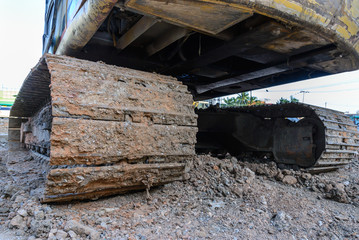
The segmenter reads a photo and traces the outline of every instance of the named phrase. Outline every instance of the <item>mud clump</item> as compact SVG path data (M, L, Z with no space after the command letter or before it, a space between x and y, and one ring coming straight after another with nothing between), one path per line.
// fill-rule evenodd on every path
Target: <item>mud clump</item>
M170 183L163 186L150 189L151 199L148 199L145 191L141 191L92 201L51 205L41 204L36 195L36 184L23 180L19 183L14 181L7 170L3 160L0 165L0 239L160 239L319 239L339 239L344 238L353 239L358 238L357 231L359 227L359 212L354 200L358 197L356 190L358 179L358 165L352 165L343 172L334 172L327 175L313 175L295 170L277 168L276 164L272 162L261 165L255 162L243 162L231 156L221 159L205 155L201 155L194 158L189 180ZM11 169L20 174L20 170L13 169L17 164L13 164ZM341 198L344 190L346 198ZM283 183L289 179L291 183ZM29 159L26 164L32 164ZM338 203L347 201L348 204ZM334 201L326 199L331 197Z
M250 185L256 181L254 172L250 169L242 166L238 164L238 160L234 157L229 159L221 159L213 158L207 155L202 155L195 158L193 169L190 174L190 178L189 183L193 186L195 190L200 191L204 190L207 196L213 197L217 196L224 197L234 196L241 197L250 191Z
M304 188L321 194L320 196L324 198L333 200L342 203L351 203L359 207L359 183L357 178L354 173L359 167L358 160L354 160L351 164L342 169L327 173L323 173L315 175L305 172L305 169L300 170L288 169L280 169L275 162L266 163L259 159L247 159L243 163L239 163L243 166L253 170L257 175L265 177L270 180L276 180L288 185L298 188Z

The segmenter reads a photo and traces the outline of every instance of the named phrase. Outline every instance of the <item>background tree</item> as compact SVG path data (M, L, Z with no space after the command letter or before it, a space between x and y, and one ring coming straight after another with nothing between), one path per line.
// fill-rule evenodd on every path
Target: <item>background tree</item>
M239 94L238 95L237 99L238 97L240 104L240 106L244 106L248 104L250 99L249 94L248 92L243 92Z
M226 106L240 106L239 99L236 97L232 97L230 98L226 98L224 99L225 105Z
M299 101L298 99L293 97L294 96L290 96L290 100L286 99L282 97L277 101L277 104L294 103L298 103Z
M277 101L277 104L281 104L290 103L290 100L286 99L282 97Z
M237 97L233 97L229 98L228 97L224 99L224 106L230 107L235 106L241 106L256 105L265 104L265 102L264 101L260 101L257 97L253 96L250 96L248 92L245 92L238 94Z
M298 103L299 101L299 99L295 98L292 96L290 96L290 102L293 103Z

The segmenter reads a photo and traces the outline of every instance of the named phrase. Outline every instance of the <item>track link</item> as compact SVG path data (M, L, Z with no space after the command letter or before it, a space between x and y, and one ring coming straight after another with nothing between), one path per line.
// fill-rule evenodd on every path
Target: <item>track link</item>
M188 165L195 153L197 115L194 113L193 98L185 86L174 78L170 77L62 56L46 54L25 80L11 112L12 122L10 132L13 142L12 152L16 150L16 141L31 150L33 157L41 161L47 159L48 171L45 175L46 179L42 201L47 202L67 201L77 199L95 199L101 197L150 187L188 178Z
M315 106L308 106L313 109L319 118L325 126L325 149L320 157L317 161L314 167L310 168L309 171L314 172L319 172L328 170L332 170L346 164L350 163L353 159L357 157L359 146L359 134L357 130L357 127L350 118L343 113L338 111L322 108Z
M322 172L334 170L349 163L357 157L359 146L359 134L354 124L348 116L341 112L333 110L305 104L292 104L266 105L240 107L220 108L212 107L212 108L196 111L199 115L199 129L197 151L206 148L206 151L221 152L228 151L235 154L239 152L237 149L244 152L257 151L271 152L275 153L277 147L272 145L274 136L277 130L273 130L278 119L295 118L299 120L303 120L301 124L306 121L316 129L311 133L303 133L301 136L311 135L312 142L313 154L311 154L310 144L307 149L310 156L307 161L313 164L305 163L306 170L312 172ZM295 156L289 156L284 158L275 156L275 160L279 163L302 165L303 161L298 163ZM289 152L296 148L296 139L292 139L293 143L285 150ZM232 138L232 141L225 142L225 141L218 142L215 138L219 138L225 136L224 138ZM280 125L281 131L288 131L287 136L291 139L290 134L286 125ZM201 134L213 140L203 144ZM270 144L264 146L256 139L266 139ZM263 119L255 126L256 119ZM249 133L247 129L252 129L256 132ZM297 154L301 154L302 149L298 149ZM225 123L224 122L226 118L232 119ZM247 121L242 121L237 119L247 119ZM305 131L304 128L297 131ZM219 127L224 124L226 127ZM258 131L262 126L263 130ZM246 131L244 134L240 131ZM276 146L284 144L283 142ZM240 122L241 126L237 126ZM292 126L296 126L293 122Z

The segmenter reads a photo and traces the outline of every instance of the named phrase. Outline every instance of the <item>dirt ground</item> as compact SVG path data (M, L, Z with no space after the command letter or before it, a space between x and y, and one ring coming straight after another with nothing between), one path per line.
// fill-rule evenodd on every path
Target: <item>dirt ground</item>
M256 159L245 157L239 159L229 156L224 159L213 158L207 155L202 155L195 158L189 180L182 182L176 182L150 189L150 199L145 192L138 192L91 201L52 205L40 203L37 197L38 192L37 188L36 173L28 168L35 164L27 154L20 155L15 159L6 159L6 143L2 143L0 170L0 239L136 239L140 240L151 239L332 239L359 239L359 164L358 159L345 168L335 172L317 175L286 169L279 169L273 162L261 163Z

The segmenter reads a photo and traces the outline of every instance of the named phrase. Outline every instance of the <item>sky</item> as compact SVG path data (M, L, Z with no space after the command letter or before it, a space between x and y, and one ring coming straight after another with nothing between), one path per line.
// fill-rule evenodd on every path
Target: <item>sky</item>
M0 27L1 31L0 44L0 87L7 88L14 88L19 89L30 70L36 65L42 54L42 38L44 26L44 18L45 0L18 0L14 1L10 0L0 0Z
M19 0L15 1L7 0L0 0L0 27L2 33L0 39L0 87L11 89L19 89L23 81L32 68L36 65L42 54L42 39L44 24L44 16L45 0ZM326 77L318 78L280 86L253 91L252 94L260 99L270 103L275 103L282 97L289 99L291 95L302 102L303 98L301 91L306 91L304 98L304 103L330 108L344 112L355 113L359 110L359 71L333 75Z
M303 95L302 91L304 91L304 103L330 108L344 112L355 113L359 110L359 71L353 71L344 73L332 75L324 77L307 80L275 87L252 91L252 95L257 97L262 100L264 100L269 103L275 103L282 97L289 99L291 95L296 98L301 102L303 102Z

